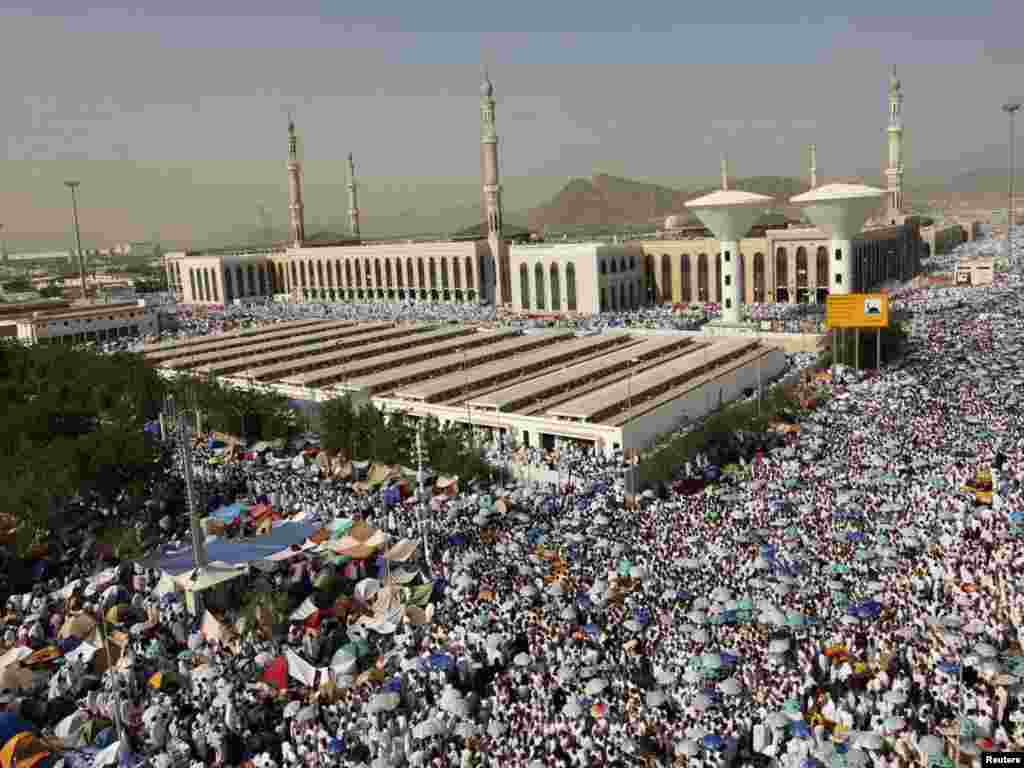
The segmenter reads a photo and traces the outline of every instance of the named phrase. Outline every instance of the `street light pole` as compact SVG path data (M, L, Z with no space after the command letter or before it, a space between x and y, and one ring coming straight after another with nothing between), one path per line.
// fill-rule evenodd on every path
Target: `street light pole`
M82 287L82 298L84 302L87 298L87 289L84 259L81 242L79 221L78 216L76 190L81 183L77 181L65 181L64 184L70 189L73 209L73 219L75 231L78 260Z
M1008 214L1007 234L1008 256L1008 262L1013 265L1013 242L1012 238L1014 222L1014 187L1015 165L1015 114L1021 108L1021 103L1005 103L1001 109L1009 115L1009 153Z

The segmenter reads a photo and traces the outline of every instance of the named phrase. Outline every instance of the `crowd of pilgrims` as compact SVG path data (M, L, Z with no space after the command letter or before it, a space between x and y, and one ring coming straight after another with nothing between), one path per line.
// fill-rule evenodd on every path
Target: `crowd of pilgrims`
M65 767L109 758L115 702L119 702L132 765L377 766L669 766L899 767L979 759L983 751L1021 749L1022 595L1016 586L1024 566L1024 372L1024 285L1018 275L1002 275L988 288L905 290L893 298L911 317L909 350L901 362L877 375L836 377L828 404L804 419L781 446L764 445L727 472L698 455L675 486L626 497L621 457L566 450L561 488L485 477L428 504L385 502L319 476L316 468L261 460L211 467L203 445L194 452L198 480L212 505L240 500L269 502L279 513L326 523L350 517L422 543L407 569L416 583L432 583L430 621L378 635L324 615L315 627L293 620L281 632L223 644L206 633L173 594L158 595L159 572L118 561L91 536L69 539L64 560L37 567L35 587L6 600L4 645L38 650L58 643L65 658L26 677L16 663L3 668L0 705L68 744ZM362 579L395 577L377 561L339 566L315 555L297 554L279 569L252 568L251 583L287 596L289 613L329 582L352 594ZM100 675L64 626L118 605L112 619L130 638L122 662ZM331 674L332 684L318 689L292 678L283 692L262 682L267 667L285 651L319 669L356 644L360 677ZM174 491L161 487L135 525L160 528L163 538L187 542L189 528ZM992 505L962 490L979 469L992 469ZM179 680L171 690L151 684L155 671ZM214 332L218 320L194 319L190 328ZM235 627L234 609L220 616L224 626Z

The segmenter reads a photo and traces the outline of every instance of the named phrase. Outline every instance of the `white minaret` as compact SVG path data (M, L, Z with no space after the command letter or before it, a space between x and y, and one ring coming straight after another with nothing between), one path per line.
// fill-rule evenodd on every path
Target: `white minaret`
M349 172L348 186L349 202L349 219L351 235L355 238L360 238L360 227L359 218L360 212L358 207L357 188L353 156L350 152L348 156Z
M810 188L813 189L818 186L817 178L818 180L816 161L816 145L811 143L810 148Z
M495 100L493 96L494 88L485 70L481 91L481 170L485 226L494 268L494 276L487 276L495 282L495 302L503 304L511 301L511 285L507 261L508 257L502 238L502 212L498 154L498 137L496 131ZM485 293L488 288L485 275L481 273L480 277Z
M889 91L888 146L888 166L885 172L887 182L886 207L886 219L890 222L898 219L904 210L903 189L903 173L902 140L903 130L901 113L903 98L900 81L896 76L895 65L890 76Z
M301 171L298 156L298 141L293 120L289 118L288 128L289 136L289 156L288 167L290 202L289 206L290 216L290 227L292 246L296 248L302 247L305 241L304 218L301 184Z

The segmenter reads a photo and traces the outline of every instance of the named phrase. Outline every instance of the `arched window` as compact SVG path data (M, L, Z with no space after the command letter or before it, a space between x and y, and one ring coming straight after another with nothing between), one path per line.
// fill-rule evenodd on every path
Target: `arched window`
M662 301L666 301L671 302L673 298L672 273L671 266L671 257L667 254L663 254L661 260L661 295Z
M520 264L520 281L521 305L523 310L528 310L530 306L530 293L528 267L524 264Z
M788 255L786 249L779 247L776 252L775 275L775 287L776 301L788 301Z
M326 261L326 272L327 284L328 288L333 289L335 284L334 267L334 263L331 261Z
M467 256L465 260L467 290L476 290L476 283L474 277L473 263L472 258Z
M346 260L344 263L345 286L347 289L351 289L354 287L351 261Z
M760 252L756 252L754 256L753 270L754 284L754 301L759 303L765 301L765 269L764 254Z
M600 262L600 274L602 275L606 275L607 273L607 264L606 262L603 258Z
M628 309L630 308L626 301L626 288L625 283L620 283L618 288L619 296L619 305L620 309Z
M197 299L196 286L195 273L193 268L189 268L188 272L190 288L191 289L190 294L193 300Z
M557 263L552 263L549 270L550 274L551 309L558 312L561 308L561 291L559 271Z
M723 274L722 267L722 255L720 251L716 256L715 269L716 270L714 283L715 293L715 303L722 304L722 278Z
M403 268L402 263L400 259L396 259L394 264L395 274L395 282L398 289L404 289Z
M629 308L631 309L635 308L635 285L632 281L629 284L628 296L629 294Z
M454 288L456 290L461 290L462 286L461 273L458 257L452 257L452 273Z
M701 253L698 257L698 302L706 302L710 301L709 286L708 261L708 257L706 253Z
M324 279L323 269L323 265L321 261L316 261L317 288L323 288L325 284Z
M430 256L428 265L429 269L429 286L431 290L437 290L437 266L434 258Z
M364 278L367 288L372 287L373 273L369 257L364 260Z
M613 284L610 289L609 296L609 304L608 308L612 311L616 311L618 308L616 299L617 295L616 289ZM604 289L601 290L604 292Z
M382 276L381 261L378 257L374 261L374 282L375 286L379 288L383 286Z
M411 258L407 258L406 267L407 282L410 288L414 288L416 284L415 272L413 259Z
M816 253L816 287L821 288L828 288L828 249L823 246L818 246Z
M610 272L615 275L618 271L616 259L613 257L610 262Z
M575 269L574 264L570 262L566 267L566 287L567 309L573 312L577 311L576 283L575 274Z
M226 268L224 271L225 301L225 302L229 302L233 300L234 296L232 276L230 268Z
M212 301L212 294L210 286L210 275L208 269L202 269L203 289L203 297L205 301Z
M421 290L425 290L427 286L426 275L426 271L423 257L419 257L417 260L418 280L418 288Z
M363 285L361 265L357 258L354 262L356 288L361 289Z
M216 270L211 270L211 281L213 292L214 301L221 304L220 285L220 269Z
M392 267L390 259L386 259L384 263L386 286L389 290L394 287L392 270Z
M536 310L545 310L545 297L544 274L544 270L542 265L539 263L535 265L534 272L536 294L535 303Z
M636 269L636 259L635 255L631 255L629 261L630 269L631 271Z
M442 290L448 291L449 287L448 263L447 258L441 256L440 261L441 283Z
M625 256L620 257L620 272L626 272L627 270L627 265Z
M802 246L797 248L796 257L796 282L798 293L808 287L808 262L806 249Z
M692 301L691 270L689 255L684 253L680 258L681 286L681 301L685 303Z

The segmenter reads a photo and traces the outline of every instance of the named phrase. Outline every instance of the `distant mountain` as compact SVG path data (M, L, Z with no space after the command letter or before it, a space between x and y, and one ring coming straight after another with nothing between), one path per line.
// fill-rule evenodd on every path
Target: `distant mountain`
M628 228L647 228L660 225L666 216L677 213L695 221L685 206L685 202L715 190L715 186L685 190L673 189L665 186L601 174L588 179L572 179L551 200L529 212L530 229L549 232L615 227ZM781 201L807 190L807 183L800 179L776 176L760 176L737 179L730 183L731 188L772 196ZM778 212L791 213L789 206L779 205Z

